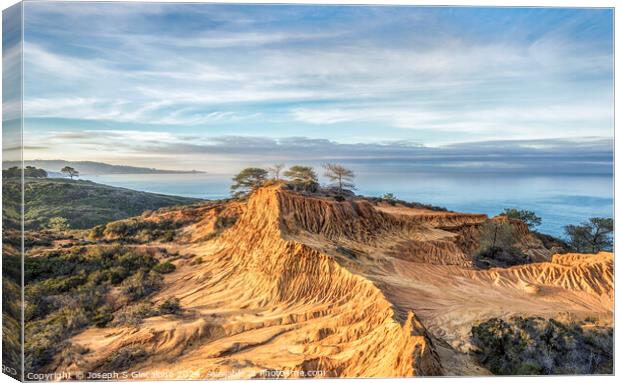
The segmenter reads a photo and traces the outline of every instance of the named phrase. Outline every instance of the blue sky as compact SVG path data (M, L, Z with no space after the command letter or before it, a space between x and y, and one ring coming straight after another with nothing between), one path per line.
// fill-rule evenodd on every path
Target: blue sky
M26 158L88 160L165 168L189 168L218 172L273 161L319 162L332 159L354 164L420 161L422 157L459 158L460 168L533 168L532 163L519 162L523 155L541 158L570 152L571 165L589 172L593 163L610 171L613 130L612 10L604 9L376 7L214 5L114 3L30 3L25 4L25 70ZM477 160L467 160L467 150L477 150ZM582 165L574 163L584 149ZM494 154L491 147L509 148Z

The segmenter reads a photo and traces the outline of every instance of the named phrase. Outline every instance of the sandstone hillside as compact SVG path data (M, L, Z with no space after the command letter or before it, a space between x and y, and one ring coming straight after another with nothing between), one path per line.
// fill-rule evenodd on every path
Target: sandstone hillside
M69 351L58 355L43 371L71 371L78 377L81 371L106 372L129 368L145 379L165 369L167 378L252 378L283 374L287 377L313 376L317 370L328 376L351 377L387 377L425 375L478 375L490 373L471 357L471 328L482 320L520 315L554 317L568 311L574 315L610 318L613 313L613 254L554 254L523 226L516 223L520 247L538 262L509 268L481 270L474 267L472 256L477 246L480 226L490 219L484 215L455 213L377 204L360 198L339 202L331 198L301 195L274 184L254 192L247 202L233 201L167 210L139 218L153 223L176 221L174 238L137 240L133 247L159 246L179 255L170 261L176 268L164 276L163 286L147 298L155 307L176 297L181 308L176 313L146 316L138 325L126 324L88 327L71 337ZM112 289L106 298L119 314L124 309L119 291ZM113 229L99 233L108 241L120 240Z

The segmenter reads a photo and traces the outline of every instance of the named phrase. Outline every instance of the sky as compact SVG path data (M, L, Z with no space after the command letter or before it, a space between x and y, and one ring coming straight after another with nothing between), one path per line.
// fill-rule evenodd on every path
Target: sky
M227 173L245 166L284 162L317 163L336 160L360 170L386 166L392 170L420 168L456 171L490 171L611 173L613 146L613 13L609 9L250 5L25 2L24 63L25 159L89 160L168 169L193 169Z

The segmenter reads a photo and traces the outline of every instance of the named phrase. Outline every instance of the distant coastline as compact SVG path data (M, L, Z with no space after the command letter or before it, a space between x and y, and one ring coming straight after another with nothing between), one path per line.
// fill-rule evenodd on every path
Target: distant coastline
M511 207L532 210L544 219L538 230L554 236L563 236L563 226L569 224L579 224L591 216L613 216L613 179L610 175L520 174L489 174L473 176L460 174L432 173L408 173L407 177L392 176L389 172L383 175L360 172L357 177L357 194L373 197L377 197L387 193L392 193L399 199L445 207L454 211L466 213L482 213L494 216ZM162 177L156 174L129 175L119 174L79 177L101 184L160 194L212 200L229 198L232 174L208 173L204 174L175 174Z
M123 174L204 174L207 172L195 170L171 170L121 165L114 165L101 162L89 161L44 160L25 160L23 166L32 166L43 169L53 174L60 173L60 169L66 166L72 167L79 171L81 175L100 175ZM21 166L20 161L7 161L2 163L2 168L5 169L16 166Z

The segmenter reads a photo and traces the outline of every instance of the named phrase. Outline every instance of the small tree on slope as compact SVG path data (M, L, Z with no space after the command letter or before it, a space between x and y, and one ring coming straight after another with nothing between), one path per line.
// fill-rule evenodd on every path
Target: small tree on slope
M61 169L61 172L67 175L72 179L74 178L72 177L78 177L79 175L79 171L69 166L66 166Z
M232 195L239 198L247 195L262 185L267 179L268 173L265 169L259 168L251 167L244 169L233 178L234 183L230 187Z
M293 188L293 189L298 191L300 190L312 192L316 191L318 188L318 178L313 168L305 166L295 165L288 170L284 172L284 176L289 179L289 183Z
M585 222L579 225L568 225L564 227L565 232L569 240L569 244L574 251L589 253L597 253L604 250L613 251L613 239L612 235L614 230L613 218L590 218L588 222Z
M355 189L355 186L353 182L355 175L353 171L342 166L337 164L328 163L323 166L325 170L324 176L328 178L338 189L339 194L342 194L344 189Z
M274 164L271 168L270 166L269 171L272 175L272 178L277 181L281 180L280 179L280 175L285 166L283 163L278 163L280 164Z
M505 216L511 219L519 220L526 224L530 228L528 229L533 229L538 226L542 223L542 219L538 216L533 211L527 210L521 210L513 208L508 208L503 211L500 215Z

